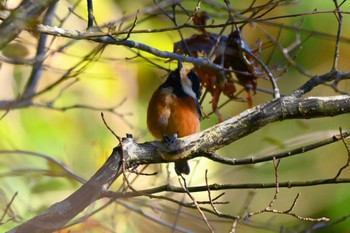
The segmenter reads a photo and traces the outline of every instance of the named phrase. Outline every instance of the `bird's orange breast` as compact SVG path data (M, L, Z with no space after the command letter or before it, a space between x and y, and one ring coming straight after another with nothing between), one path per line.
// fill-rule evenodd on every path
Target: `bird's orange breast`
M160 90L155 91L149 103L147 114L147 124L148 128L154 137L161 139L165 136L172 136L177 133L178 137L183 137L200 131L200 116L198 112L197 107L195 100L191 97L185 97L179 98L174 95L170 94L172 90Z

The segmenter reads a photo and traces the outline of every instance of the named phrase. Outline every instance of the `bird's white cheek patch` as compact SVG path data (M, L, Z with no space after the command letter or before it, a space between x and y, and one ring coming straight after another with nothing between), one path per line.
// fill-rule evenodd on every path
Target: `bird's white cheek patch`
M181 81L182 87L185 93L195 99L196 99L196 95L192 88L192 84L191 80L187 77L185 77L181 79Z

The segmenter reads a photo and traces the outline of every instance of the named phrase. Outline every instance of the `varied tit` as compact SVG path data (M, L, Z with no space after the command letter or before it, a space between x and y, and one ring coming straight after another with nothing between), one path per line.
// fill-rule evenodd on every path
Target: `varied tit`
M183 137L200 131L200 120L202 116L202 113L200 105L198 101L201 95L199 78L194 71L185 69L179 61L178 63L178 68L170 73L165 82L159 86L152 96L148 106L147 117L147 125L149 130L154 137L158 139L162 139L168 143L174 143L177 137ZM190 169L187 161L179 161L175 163L175 170L177 175L190 173Z

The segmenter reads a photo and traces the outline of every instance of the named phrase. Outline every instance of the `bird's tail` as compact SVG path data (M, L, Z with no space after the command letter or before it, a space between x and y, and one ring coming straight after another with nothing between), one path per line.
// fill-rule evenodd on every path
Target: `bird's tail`
M187 161L183 160L185 161L181 161L175 162L175 170L178 176L179 175L184 174L188 175L190 172L190 168Z

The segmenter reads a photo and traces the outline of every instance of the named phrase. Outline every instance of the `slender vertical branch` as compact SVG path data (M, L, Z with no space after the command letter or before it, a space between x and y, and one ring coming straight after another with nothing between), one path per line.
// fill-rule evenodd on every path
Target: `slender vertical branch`
M338 22L338 28L336 40L334 57L333 62L333 70L337 70L338 62L339 58L340 42L341 35L342 31L343 21L343 17L339 7L338 2L337 0L333 0L333 1L335 5L335 12L334 12L337 18Z
M92 0L87 0L87 4L88 16L88 23L87 28L88 30L92 28L94 23L93 5L93 4Z
M190 197L198 211L201 215L207 226L210 231L210 232L214 233L214 231L207 218L204 213L199 206L197 202L193 196L189 191L187 186L185 178L181 175L179 178L179 183L181 186L186 192L189 197ZM181 181L182 178L182 183Z
M38 85L42 72L42 68L44 60L45 54L47 51L46 47L46 43L49 35L41 33L39 37L39 39L37 47L37 52L35 58L35 62L34 62L30 76L26 84L26 86L24 90L23 98L26 98L35 94L37 85ZM56 9L56 3L49 7L46 13L43 22L43 24L47 25L51 25L54 17L54 13ZM27 100L31 101L30 99Z
M350 149L346 141L345 140L344 133L343 135L342 128L339 128L340 136L343 143L347 152L347 160L345 164L339 169L335 177L334 178L335 180L339 178L343 171L350 166Z

